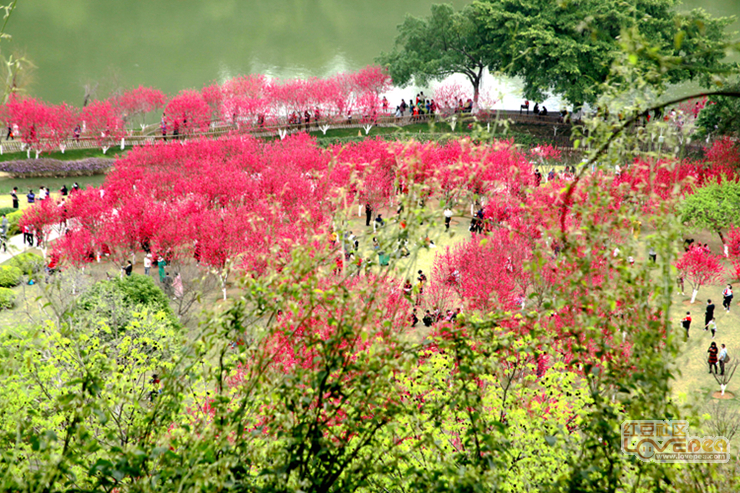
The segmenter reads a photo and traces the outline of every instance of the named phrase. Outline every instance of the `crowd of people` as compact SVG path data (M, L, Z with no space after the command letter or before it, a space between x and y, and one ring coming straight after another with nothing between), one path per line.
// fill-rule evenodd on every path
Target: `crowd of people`
M721 348L718 348L714 340L718 331L718 327L715 312L716 306L709 298L705 306L703 330L711 334L712 341L708 350L708 365L710 374L721 375L725 375L725 365L730 360L725 343L721 344ZM728 313L730 312L732 303L734 296L732 286L728 283L722 293L723 299L723 309ZM681 319L681 326L685 330L687 341L690 337L690 330L692 322L691 312L687 311L685 316Z

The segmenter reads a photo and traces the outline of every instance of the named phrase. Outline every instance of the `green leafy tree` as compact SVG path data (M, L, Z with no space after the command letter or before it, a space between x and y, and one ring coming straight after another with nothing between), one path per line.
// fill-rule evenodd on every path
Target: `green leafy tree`
M59 326L51 322L39 327L6 328L0 336L0 377L3 383L0 389L0 488L5 491L50 491L73 486L78 490L111 491L127 473L135 476L145 474L147 456L139 454L142 448L154 449L175 418L168 410L180 408L171 404L178 399L176 391L160 394L160 385L152 379L157 373L165 384L174 373L181 350L179 335L165 315L138 305L123 330L115 330L98 317L81 317Z
M737 99L725 96L712 96L708 98L705 106L700 112L696 123L699 128L699 135L704 136L709 136L724 135L734 137L740 136L740 109L738 108ZM740 84L735 84L727 88L730 91L740 92Z
M706 82L708 72L727 70L729 66L723 64L725 40L724 28L731 22L728 18L714 19L701 10L682 15L675 12L676 2L672 0L643 1L591 0L576 2L558 2L547 0L504 0L488 1L480 0L473 3L474 16L485 25L486 38L494 41L496 52L497 63L493 68L501 67L506 75L521 77L524 81L524 94L528 99L543 100L549 92L561 95L578 108L584 103L594 103L601 92L612 66L620 51L620 40L623 30L637 26L648 41L651 56L675 57L683 62L680 66L663 65L659 85L697 78Z
M680 217L683 222L698 228L711 230L718 235L723 244L725 244L724 231L737 222L738 215L740 215L740 183L732 181L726 181L719 183L712 183L696 189L693 194L687 196L681 204L680 209Z
M469 5L457 13L450 4L432 5L430 16L424 19L408 15L398 28L399 32L393 51L381 54L376 61L387 67L395 84L406 85L413 80L419 84L425 85L432 80L438 80L455 73L464 74L472 84L474 91L474 101L478 101L480 87L485 67L497 67L497 58L492 58L494 39L490 38L479 17Z

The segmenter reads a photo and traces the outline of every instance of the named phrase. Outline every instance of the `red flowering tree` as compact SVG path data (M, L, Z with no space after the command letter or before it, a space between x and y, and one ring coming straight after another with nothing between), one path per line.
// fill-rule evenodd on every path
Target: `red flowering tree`
M678 271L680 276L690 283L693 289L690 303L694 303L699 290L704 285L721 281L724 271L720 257L713 254L707 250L701 247L692 247L682 255L680 259L674 264Z
M49 131L45 143L44 148L50 151L59 148L63 154L66 149L68 139L72 137L74 129L79 122L79 113L77 109L64 103L47 108L47 124Z
M211 109L201 93L194 90L183 90L170 100L165 109L165 119L168 127L174 135L184 135L188 136L197 133L207 131L210 121Z
M108 101L95 101L84 108L80 116L83 121L83 126L86 133L102 148L104 155L109 148L125 137L126 133L125 126L120 110Z
M26 147L29 156L32 149L36 149L37 157L41 149L40 141L45 132L44 127L47 121L48 115L48 107L43 103L33 98L29 98L19 97L13 94L10 97L4 108L4 116L8 125L16 129L16 137L20 139Z
M249 75L234 78L224 83L221 89L221 100L219 105L220 117L224 122L230 122L237 126L241 123L254 124L260 115L264 115L269 108L269 101L265 93L267 84L263 75Z
M473 93L472 89L469 85L454 81L449 81L441 84L434 89L433 98L440 112L444 116L449 116L459 111L459 107L460 101L465 102L473 97Z
M139 86L138 88L124 92L123 94L115 98L113 102L121 111L122 117L125 122L130 122L138 117L142 118L140 124L142 129L146 126L145 121L146 115L150 113L163 108L167 102L167 97L163 92L153 88Z

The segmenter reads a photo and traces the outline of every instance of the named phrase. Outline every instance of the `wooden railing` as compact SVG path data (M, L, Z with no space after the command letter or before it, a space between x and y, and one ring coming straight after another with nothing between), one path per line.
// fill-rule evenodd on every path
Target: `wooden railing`
M564 134L570 124L558 123L558 115L540 116L521 114L517 111L502 111L476 114L462 113L451 115L425 115L396 117L391 115L380 115L373 119L356 115L345 120L328 120L313 121L308 124L285 124L269 126L258 126L242 123L235 125L217 121L211 122L207 131L179 135L178 139L209 138L216 138L234 132L248 134L258 137L275 137L281 134L283 136L308 130L312 132L321 131L321 127L326 125L331 129L361 129L368 133L372 127L403 127L414 124L434 121L441 124L455 120L455 125L466 125L475 121L485 124L502 119L529 125L552 125L560 127L557 132ZM130 130L123 140L123 145L126 147L175 139L171 133L166 136L162 136L159 124L151 124L139 130ZM87 136L77 138L68 138L65 143L65 150L100 148L101 144L98 139ZM19 137L14 140L0 140L0 152L5 153L25 152L28 148ZM110 140L104 144L110 148L121 145L121 141Z

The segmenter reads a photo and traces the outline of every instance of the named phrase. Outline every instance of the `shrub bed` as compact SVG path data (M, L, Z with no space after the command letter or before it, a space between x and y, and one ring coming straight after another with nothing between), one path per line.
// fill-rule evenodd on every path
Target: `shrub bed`
M5 265L0 267L0 287L8 288L16 286L20 284L23 274L21 270L17 267L9 266Z
M7 265L20 269L23 275L31 276L41 271L45 264L43 257L37 254L30 252L25 252L12 257Z
M12 289L8 288L0 288L0 310L5 309L11 309L15 307L16 299L16 295Z
M7 173L14 177L56 177L79 176L87 176L99 174L107 172L112 167L114 160L106 158L89 158L73 161L68 161L46 158L38 159L25 159L0 162L0 172Z
M19 222L23 214L23 210L18 210L7 215L8 223L8 236L16 235L20 233Z

